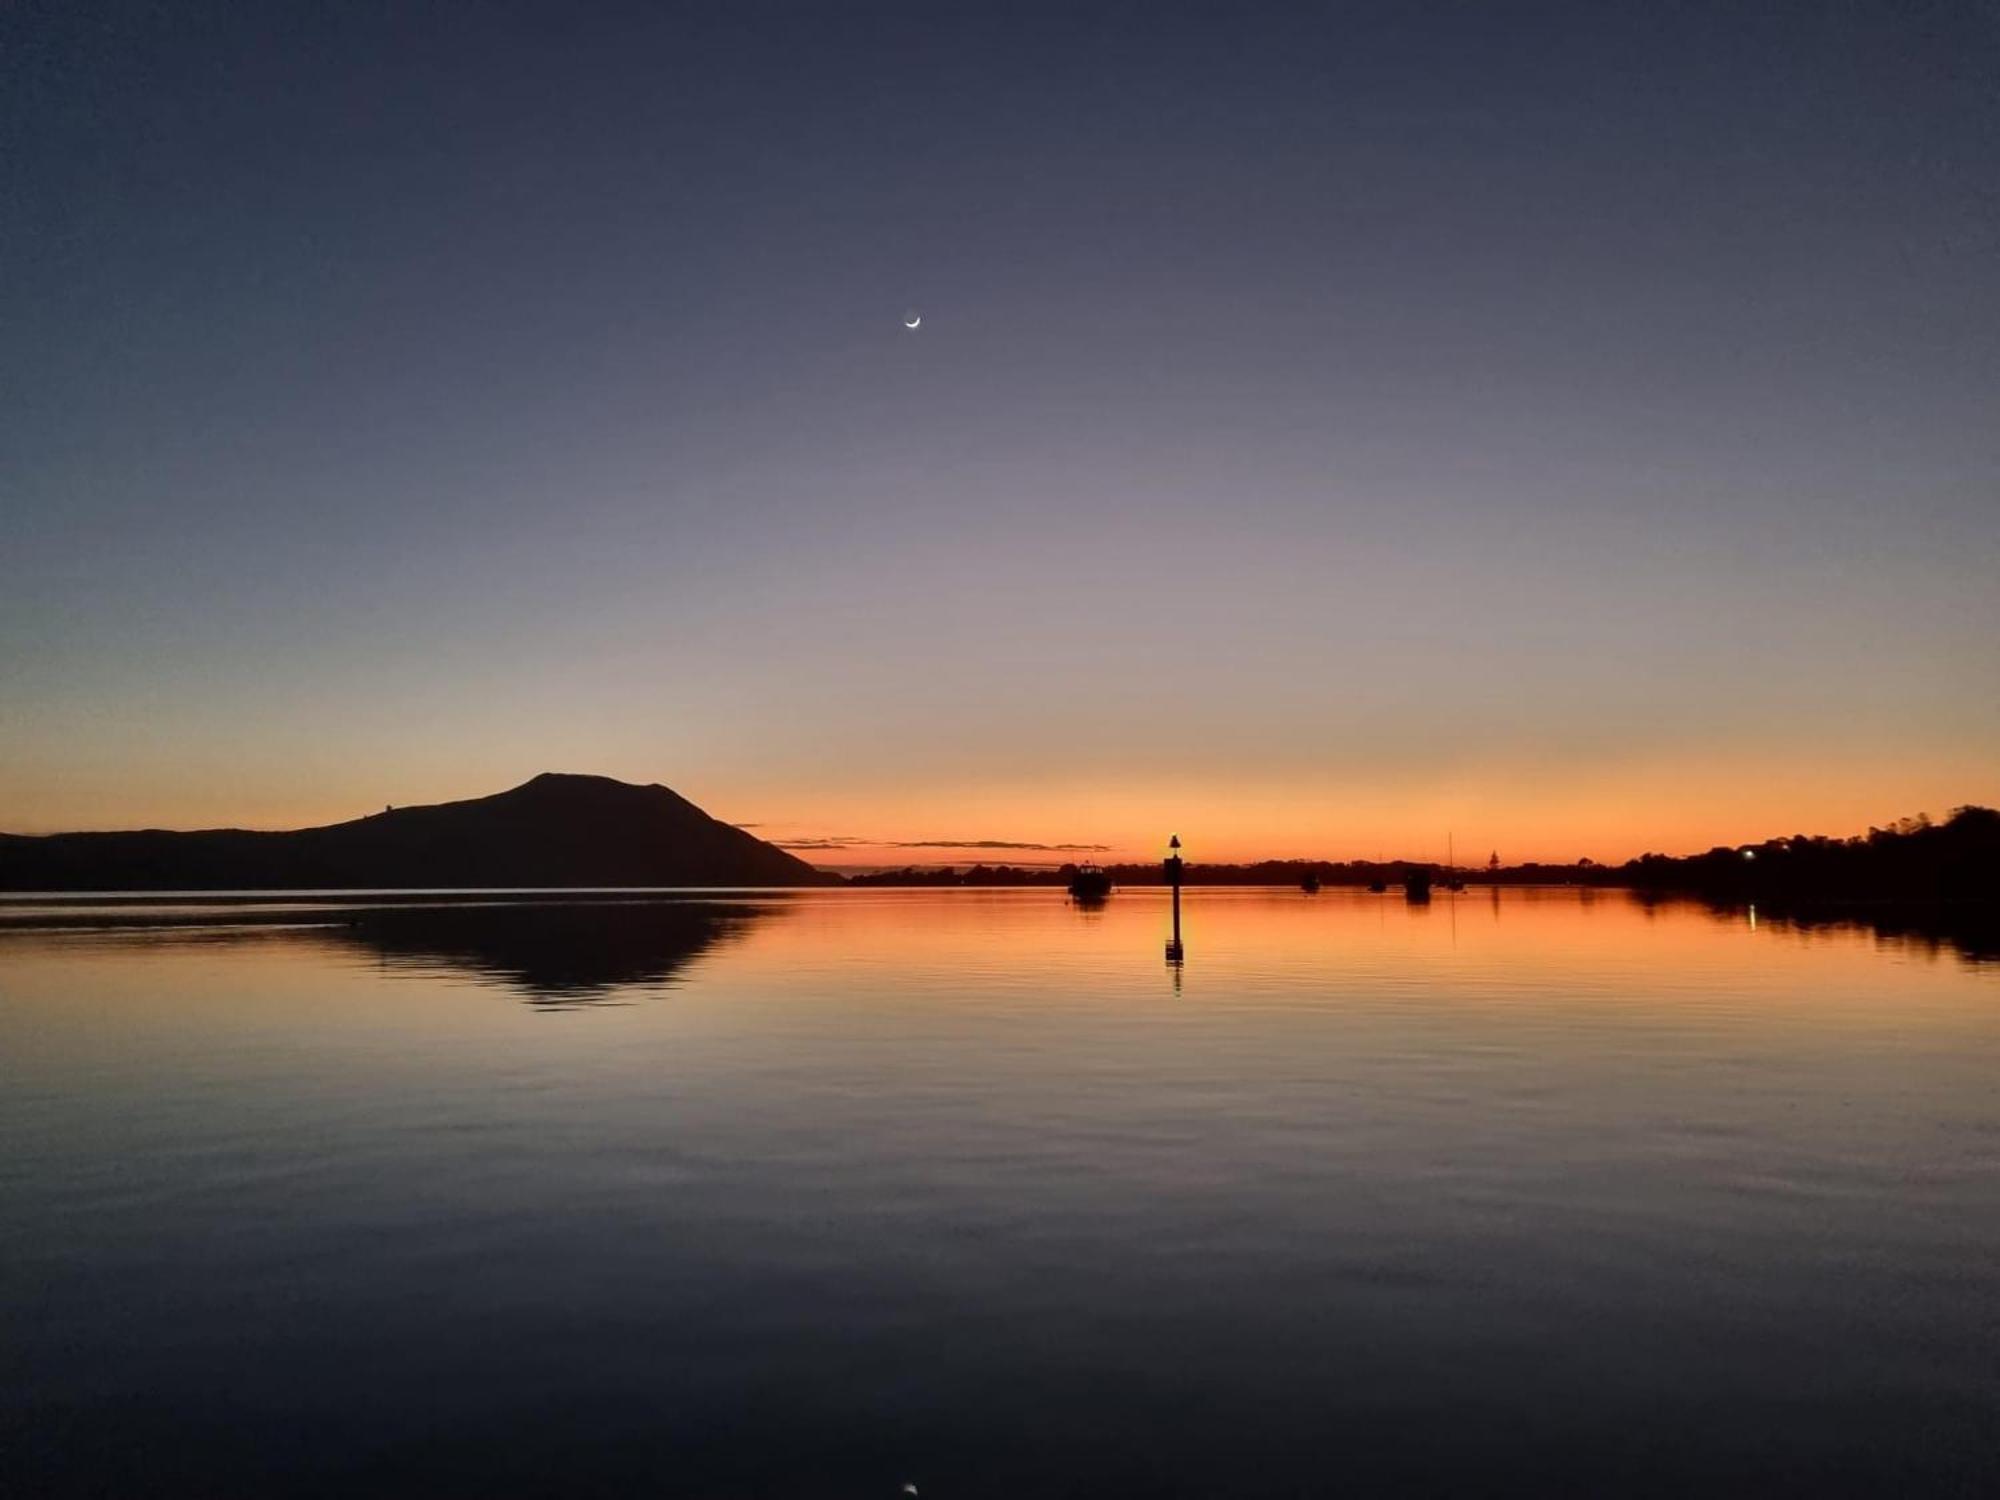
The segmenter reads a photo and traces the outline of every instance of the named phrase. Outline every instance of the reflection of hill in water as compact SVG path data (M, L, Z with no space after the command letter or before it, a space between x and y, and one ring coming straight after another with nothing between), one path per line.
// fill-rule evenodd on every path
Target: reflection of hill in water
M699 955L773 913L769 905L681 901L556 903L369 908L356 912L347 927L334 929L334 937L375 953L389 969L419 974L455 969L522 992L528 1003L550 1009L619 1001L622 988L665 985Z

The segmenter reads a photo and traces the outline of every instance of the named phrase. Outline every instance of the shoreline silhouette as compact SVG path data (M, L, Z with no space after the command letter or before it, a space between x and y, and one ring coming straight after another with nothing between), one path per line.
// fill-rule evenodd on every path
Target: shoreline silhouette
M2000 899L2000 811L1969 804L1956 809L1943 824L1919 816L1851 838L1796 835L1676 857L1650 852L1619 864L1531 862L1475 868L1411 860L1339 861L1298 859L1186 864L1186 885L1404 887L1429 879L1491 885L1563 885L1702 895L1726 902L1788 898L1824 901L1978 901ZM967 868L913 866L849 875L846 883L859 886L1066 885L1076 872L1073 865L1046 867L978 864ZM1157 861L1103 864L1103 872L1119 886L1158 886L1165 882Z
M449 803L399 808L342 823L279 833L233 829L0 835L0 892L24 893L588 890L832 886L1073 886L1085 867L1012 865L910 866L844 875L821 868L716 818L662 785L639 786L600 776L544 773L507 792ZM1432 884L1563 885L1693 895L1721 904L1935 903L2000 901L2000 810L1966 804L1938 823L1919 815L1848 838L1799 834L1681 856L1647 853L1619 864L1530 862L1474 868L1419 860L1275 860L1186 864L1183 884L1426 889ZM1100 873L1114 887L1163 885L1160 864L1148 861L1104 863Z

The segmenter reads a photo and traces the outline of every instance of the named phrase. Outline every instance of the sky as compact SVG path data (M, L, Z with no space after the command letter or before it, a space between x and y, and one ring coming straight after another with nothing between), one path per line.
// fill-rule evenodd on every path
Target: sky
M1598 859L1866 825L2000 795L2000 15L1989 4L715 5L100 5L10 6L0 44L0 828L295 826L499 790L550 769L657 782L832 864L958 858L977 840L1151 854L1173 830L1195 858L1483 856Z

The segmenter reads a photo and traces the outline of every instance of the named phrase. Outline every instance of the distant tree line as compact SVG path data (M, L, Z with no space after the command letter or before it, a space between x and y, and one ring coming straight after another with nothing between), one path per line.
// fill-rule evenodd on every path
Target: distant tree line
M979 864L963 870L953 867L926 867L910 866L852 875L847 878L850 885L869 886L1030 886L1067 884L1067 877L1050 868ZM1074 866L1063 866L1065 870L1073 871Z
M1401 883L1407 870L1421 862L1335 862L1304 860L1273 860L1249 864L1186 864L1182 881L1189 885L1298 885L1309 875L1317 875L1321 883L1364 886L1374 882ZM907 867L850 876L850 885L990 886L1066 886L1078 870L1075 864L1047 867L990 866L982 864L961 870L954 867ZM1127 886L1162 885L1165 879L1161 864L1156 863L1114 863L1101 867L1115 884Z
M1718 846L1702 854L1678 857L1649 853L1620 865L1603 865L1586 858L1570 864L1528 863L1503 867L1495 857L1483 868L1449 870L1420 861L1354 861L1274 860L1245 864L1187 864L1183 880L1190 885L1298 885L1315 876L1322 886L1397 885L1415 867L1483 884L1623 886L1644 891L1695 893L1721 902L1747 901L2000 899L2000 810L1964 805L1939 824L1921 815L1847 839L1799 834L1749 845ZM909 867L854 876L849 883L866 886L1066 886L1077 867L1031 867L979 864L966 869ZM1103 867L1117 885L1162 885L1165 876L1159 863L1120 863Z
M2000 810L1963 805L1938 824L1921 815L1847 839L1799 834L1736 847L1718 846L1702 854L1677 858L1648 853L1622 867L1616 882L1644 890L1687 891L1729 900L1785 899L1893 900L2000 899Z

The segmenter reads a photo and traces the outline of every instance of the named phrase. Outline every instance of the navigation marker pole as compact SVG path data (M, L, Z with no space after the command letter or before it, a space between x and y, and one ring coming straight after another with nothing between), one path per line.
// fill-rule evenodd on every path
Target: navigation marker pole
M1171 890L1172 912L1172 935L1165 947L1166 962L1177 971L1175 976L1178 983L1179 971L1185 955L1181 932L1181 890L1183 870L1183 860L1179 852L1181 843L1177 835L1172 835L1169 842L1169 851L1163 862L1163 874Z

